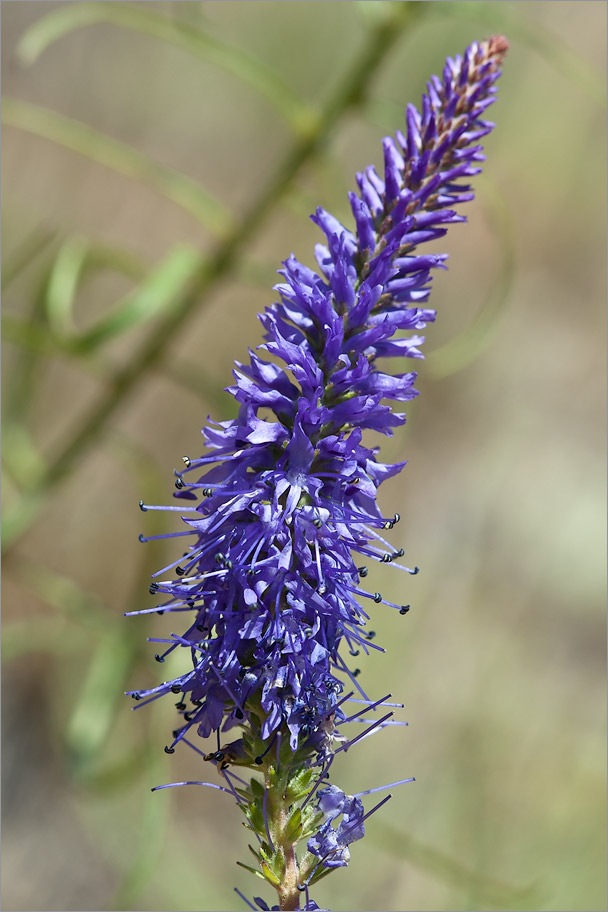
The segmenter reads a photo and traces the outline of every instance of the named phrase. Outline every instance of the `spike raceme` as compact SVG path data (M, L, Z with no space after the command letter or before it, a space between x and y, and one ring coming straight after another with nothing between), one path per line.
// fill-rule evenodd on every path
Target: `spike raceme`
M404 467L378 462L378 448L363 444L364 430L389 435L406 420L386 402L405 402L415 397L415 372L387 373L378 363L385 358L421 358L422 331L436 316L426 305L433 271L445 267L446 255L419 253L420 245L444 236L449 226L465 220L454 208L474 197L469 184L484 158L480 141L494 126L483 117L494 96L507 41L498 36L470 46L463 55L447 61L442 76L429 81L421 110L407 106L405 130L383 140L384 175L370 167L356 176L359 192L349 194L355 227L351 231L321 207L312 217L326 238L315 250L318 273L291 256L283 264L277 302L260 315L265 340L245 363L237 363L230 392L240 406L235 420L209 423L203 432L208 452L176 472L177 506L139 506L179 512L186 528L166 535L188 539L186 553L154 575L150 589L162 601L149 611L189 617L185 632L160 639L159 663L176 650L188 651L181 674L151 689L131 692L139 706L170 693L178 696L179 722L167 751L186 745L201 753L191 738L217 736L217 749L203 755L223 776L223 789L234 796L256 838L254 871L277 889L280 910L318 908L308 894L310 885L349 860L349 845L364 836L364 823L390 796L366 812L360 796L349 796L327 781L334 756L395 721L386 699L372 702L361 687L350 658L380 649L367 625L372 608L405 614L409 609L365 588L366 561L389 563L409 575L417 572L385 538L400 516L384 517L376 502L379 485ZM233 729L236 736L225 744L219 734ZM305 852L298 854L297 843L306 840ZM354 699L361 707L353 713L348 708ZM249 770L248 780L234 773Z

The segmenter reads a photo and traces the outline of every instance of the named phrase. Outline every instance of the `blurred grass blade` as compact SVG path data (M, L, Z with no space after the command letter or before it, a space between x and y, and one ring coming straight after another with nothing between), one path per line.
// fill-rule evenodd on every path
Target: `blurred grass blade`
M31 352L35 352L42 355L54 356L60 352L57 343L49 335L48 330L42 326L17 318L10 314L2 314L2 334L3 340L16 344Z
M515 236L506 201L488 180L486 190L486 198L492 201L488 213L494 225L499 247L502 254L502 261L499 274L482 307L470 325L454 338L426 356L427 367L433 377L439 379L449 376L467 367L479 357L491 342L498 328L500 317L504 311L512 289L515 273Z
M175 249L155 268L148 275L143 282L96 325L77 339L77 347L80 352L88 351L143 322L170 311L171 307L189 293L192 281L200 270L203 262L200 253L192 247L180 246Z
M58 611L60 615L79 622L85 626L102 632L107 630L108 616L101 599L96 595L82 589L75 581L41 565L15 556L11 558L10 567L11 571L25 588L32 592L47 604Z
M488 876L479 874L467 868L453 858L429 846L420 843L404 833L386 825L377 824L375 842L402 862L406 861L455 887L466 889L473 889L482 908L509 909L518 909L522 910L538 908L542 899L538 882L522 887L515 887Z
M122 617L103 636L90 662L84 682L78 691L78 697L67 726L66 741L76 775L86 778L88 769L97 759L106 741L115 717L117 702L123 699L124 682L132 660L133 648L121 625Z
M164 375L193 393L215 409L226 421L235 418L238 411L238 404L226 393L222 384L218 384L218 378L212 376L199 366L188 362L182 359L167 360L161 363L160 367ZM229 378L229 372L227 372L227 381Z
M121 910L142 907L138 896L146 887L154 876L166 845L171 804L169 800L162 800L158 794L148 791L144 802L138 840L125 866L125 875L109 903L108 908ZM159 760L153 768L158 779L163 781L168 768L166 763Z
M6 257L2 263L1 292L7 291L10 286L31 263L56 237L57 231L37 226L26 237L10 257Z
M42 52L54 42L77 28L102 22L130 29L168 42L232 74L263 96L284 118L296 134L305 135L314 125L314 113L283 81L272 69L245 51L234 47L191 23L177 22L163 16L140 4L97 2L70 3L55 10L32 25L24 34L17 48L17 53L22 62L32 64Z
M80 280L89 250L89 243L81 237L75 237L65 242L60 248L52 268L47 287L46 302L46 308L49 324L58 336L70 336L75 332L74 313L75 298Z
M27 427L16 419L16 416L4 421L2 440L2 465L16 484L22 488L26 488L30 485L35 486L45 470L45 463L34 444Z
M3 663L36 653L50 653L56 655L68 654L81 649L85 642L84 637L81 632L67 631L65 622L56 616L52 617L31 616L26 620L20 620L8 621L3 624L1 649Z
M81 285L89 273L102 269L108 269L122 274L134 280L140 281L146 276L147 268L137 257L122 248L103 245L93 245L85 239L75 236L67 240L60 248L53 264L45 291L45 308L49 324L60 343L67 342L77 335L74 312L76 303L75 299Z
M137 180L163 195L188 212L217 237L222 237L229 233L233 226L233 218L227 209L194 180L175 170L155 162L131 147L100 132L81 122L73 120L49 109L11 98L4 98L2 106L2 122L59 144L129 178Z

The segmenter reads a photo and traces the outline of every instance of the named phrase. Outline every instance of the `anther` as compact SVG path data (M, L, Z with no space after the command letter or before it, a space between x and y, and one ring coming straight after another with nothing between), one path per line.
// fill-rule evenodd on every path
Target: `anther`
M371 640L376 636L376 632L372 630L370 630L365 634L366 638L366 639Z
M224 760L225 756L225 755L221 750L219 751L218 751L213 754L213 758L216 762L220 762Z
M175 749L167 746L165 746L164 749L165 753L170 754L171 754L175 753Z
M396 558L402 557L404 554L405 553L403 548L402 548L393 553L393 557Z
M182 462L183 461L187 468L189 468L191 463L190 459L186 456L185 456L183 457L182 458Z
M352 676L356 678L360 673L361 670L358 668L352 672Z
M411 571L411 575L417 575L419 572L420 568L417 566Z
M312 521L313 526L314 526L318 529L322 528L323 524L321 518L317 518Z
M176 695L181 692L181 685L177 684L173 684L171 687L171 692Z
M159 583L152 582L149 587L149 592L150 594L154 594L158 591L159 587Z
M179 733L179 730L177 729L175 730L173 730L172 735L174 739L178 737Z
M202 624L198 624L196 627L197 630L201 632L205 632L208 628L206 626Z
M378 603L382 602L382 595L378 592L376 592L373 597L373 602Z
M134 693L131 695L133 700L137 701L141 700L141 695L138 693Z
M410 605L406 605L401 607L399 612L401 615L405 615L410 609Z
M202 494L207 497L211 497L213 493L213 489L209 487L206 487L202 489Z
M164 657L160 656L159 654L155 654L154 659L159 663L164 663L165 660Z
M350 650L350 655L354 657L358 656L360 654L360 650Z
M188 599L187 604L189 608L194 608L195 606L195 605L194 601Z
M368 569L366 566L362 566L356 569L359 575L363 578L365 578L368 574Z
M390 530L392 529L394 524L393 523L392 521L388 521L384 523L383 528L386 530Z
M179 490L184 488L184 484L183 480L179 477L177 477L175 483L175 487Z
M191 720L191 713L189 712L185 712L184 715L184 719L186 722L190 722Z
M231 559L226 559L225 562L225 567L228 569L232 569L233 567L233 563Z
M219 564L223 561L225 556L222 552L217 552L214 557L215 558L215 562Z
M176 566L175 569L175 573L179 576L183 576L183 575L185 572L185 570L179 566Z
M392 521L394 523L392 524L397 524L400 520L401 518L399 513L395 513L395 514Z
M240 720L244 718L244 714L243 711L237 708L235 711L235 717Z
M257 756L254 761L256 763L254 764L261 765L263 762L263 757L261 756Z
M381 562L385 563L392 562L393 558L393 556L389 554L383 554L381 560Z
M186 708L186 704L183 702L181 701L177 703L176 702L175 706L180 712Z
M146 512L147 510L147 509L144 504L144 501L140 499L139 504L140 509L142 512Z
M145 536L142 534L144 533L140 533L138 537L139 542L141 543L145 543L146 541Z

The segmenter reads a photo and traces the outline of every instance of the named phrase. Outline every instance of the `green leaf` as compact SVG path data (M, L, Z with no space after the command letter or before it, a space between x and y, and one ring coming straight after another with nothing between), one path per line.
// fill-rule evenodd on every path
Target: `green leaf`
M245 811L246 815L255 831L259 833L264 833L265 829L264 817L262 809L256 804L251 804Z
M261 866L263 874L266 880L274 886L279 886L281 882L280 878L275 874L265 862L261 862Z
M32 64L45 49L58 39L77 28L102 22L130 29L167 42L182 49L207 62L215 65L237 77L266 99L284 118L296 134L306 136L314 126L316 120L314 111L300 99L272 69L244 50L236 48L192 23L178 23L156 13L140 4L96 2L69 3L35 22L24 34L17 48L17 56L26 64Z
M294 776L290 780L285 790L289 802L293 803L304 797L310 791L315 773L311 768L306 768L301 770Z
M296 842L301 838L302 832L302 815L300 807L296 809L292 814L285 828L284 837L285 841L292 843Z
M253 797L259 801L263 800L264 794L264 787L259 780L252 777L251 780L251 790Z
M264 879L264 876L259 871L248 865L242 862L237 860L236 863L239 866L252 873L258 877Z
M139 181L168 198L192 215L217 237L224 237L230 234L235 222L229 211L197 182L182 173L156 162L129 146L104 134L81 122L71 119L49 109L14 99L4 98L2 106L2 122L57 143L125 176Z

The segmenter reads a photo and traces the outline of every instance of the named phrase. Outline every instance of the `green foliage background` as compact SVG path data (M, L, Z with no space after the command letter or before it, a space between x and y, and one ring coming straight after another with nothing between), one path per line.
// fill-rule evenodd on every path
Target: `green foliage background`
M380 158L380 136L401 126L403 104L418 101L427 76L473 39L503 31L512 42L486 148L489 160L466 226L455 228L439 248L450 251L450 272L437 277L431 303L438 309L407 428L384 446L384 458L410 460L384 499L404 517L393 539L424 572L407 583L383 570L383 593L414 606L406 620L379 613L373 624L390 653L367 660L362 679L374 695L390 691L405 702L410 728L390 730L343 757L336 777L351 792L415 774L373 822L349 869L323 882L316 899L334 909L435 910L503 909L592 910L605 908L605 621L604 617L605 133L606 4L598 2L457 2L2 3L4 318L3 453L4 909L240 909L233 887L261 892L233 862L247 851L238 813L222 793L192 789L150 794L153 784L202 775L195 756L162 753L174 720L170 703L133 714L122 691L160 679L146 637L168 629L162 618L123 619L122 611L149 606L146 580L170 550L137 542L137 533L160 530L155 514L140 515L136 501L167 502L180 456L197 454L204 416L230 417L230 364L261 338L255 314L273 300L274 270L291 251L309 263L318 232L305 216L320 204L348 220L347 192L358 169Z

